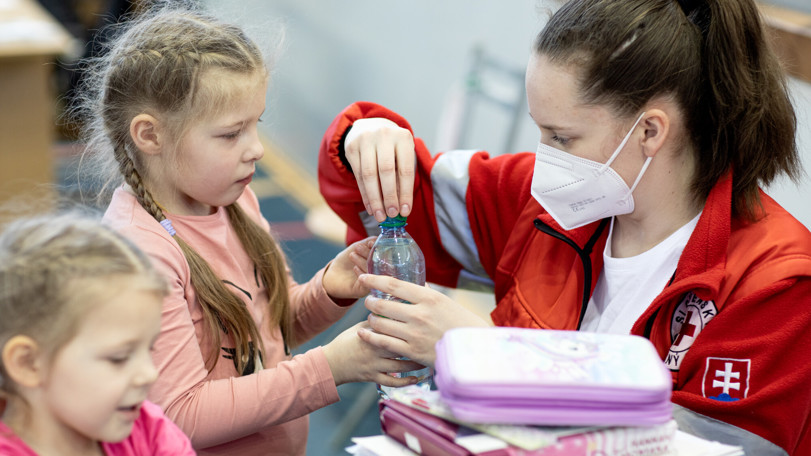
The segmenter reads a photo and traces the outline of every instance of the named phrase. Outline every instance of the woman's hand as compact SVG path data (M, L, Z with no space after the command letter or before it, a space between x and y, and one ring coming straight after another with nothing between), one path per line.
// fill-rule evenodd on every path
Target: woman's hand
M402 378L395 378L387 373L416 371L424 367L414 362L396 359L397 355L369 344L358 337L358 332L368 327L368 323L363 321L346 330L322 348L331 369L336 386L346 383L363 381L374 382L386 386L399 387L417 383L418 378L413 376Z
M369 293L369 289L358 282L358 276L366 272L368 257L376 237L369 237L352 244L338 254L327 267L322 280L323 286L328 295L334 299L354 299L362 297Z
M367 296L364 304L372 313L368 316L369 328L360 328L358 334L363 340L376 347L403 356L427 366L433 367L436 357L435 344L447 330L455 327L490 326L488 322L445 295L430 288L402 281L391 277L364 274L359 277L359 282L368 288L374 288L409 302L404 303Z
M380 222L385 220L386 216L395 217L398 213L407 217L412 209L415 171L415 155L414 140L410 131L400 127L391 120L383 118L371 118L356 120L347 135L344 144L345 156L353 171L367 212Z

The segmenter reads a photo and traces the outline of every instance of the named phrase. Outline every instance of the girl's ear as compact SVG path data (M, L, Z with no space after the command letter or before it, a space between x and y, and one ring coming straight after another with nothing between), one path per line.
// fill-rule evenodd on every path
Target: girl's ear
M31 388L39 386L43 379L44 371L42 363L42 353L38 344L32 338L22 335L16 335L7 341L2 349L2 361L8 375L13 382L18 385Z
M144 113L140 113L131 120L130 127L130 134L136 147L141 151L148 155L158 155L161 151L161 146L163 142L163 138L159 122L154 116Z
M640 123L643 127L645 136L642 141L643 151L647 157L652 157L661 149L670 131L670 118L666 110L658 109L654 109L646 110L644 117Z

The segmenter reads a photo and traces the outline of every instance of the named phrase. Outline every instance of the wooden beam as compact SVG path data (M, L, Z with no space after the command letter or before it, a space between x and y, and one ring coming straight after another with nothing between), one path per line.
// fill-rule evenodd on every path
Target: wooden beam
M811 83L811 14L792 9L763 2L759 2L758 4L773 47L787 73Z

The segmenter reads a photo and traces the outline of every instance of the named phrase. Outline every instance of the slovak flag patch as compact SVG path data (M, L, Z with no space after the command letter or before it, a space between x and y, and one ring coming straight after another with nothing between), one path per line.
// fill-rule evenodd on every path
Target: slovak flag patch
M736 359L707 357L702 387L703 396L710 399L728 402L736 401L747 397L749 386L749 376L751 363L751 359Z

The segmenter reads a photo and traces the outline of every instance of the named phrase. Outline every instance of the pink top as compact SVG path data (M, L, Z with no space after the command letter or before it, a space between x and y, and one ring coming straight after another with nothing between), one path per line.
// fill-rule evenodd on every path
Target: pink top
M217 365L209 374L204 360L210 352L210 340L205 336L207 327L190 281L189 266L178 245L161 225L142 208L132 194L120 187L115 192L104 217L105 222L124 234L150 256L157 269L169 279L170 293L164 302L160 335L156 342L153 356L159 370L159 378L150 391L150 399L159 404L189 437L200 455L305 455L308 428L308 413L340 400L326 359L320 346L294 357L286 355L279 327L270 329L266 322L267 294L254 273L254 268L231 226L224 208L208 216L180 216L167 214L178 235L194 248L238 295L243 297L260 330L266 351L262 353L264 369L252 374L240 376L228 351L235 344L223 334ZM296 284L288 273L289 291L297 339L305 342L341 318L354 300L335 303L322 287L323 268L306 284ZM244 211L264 228L269 229L269 224L261 215L256 195L248 188L238 201Z
M109 456L175 456L196 455L187 436L171 421L166 417L158 406L145 400L140 410L140 415L134 424L131 434L123 441L114 443L102 442L101 446L105 454ZM4 456L37 456L37 454L4 423L0 420L0 453Z

